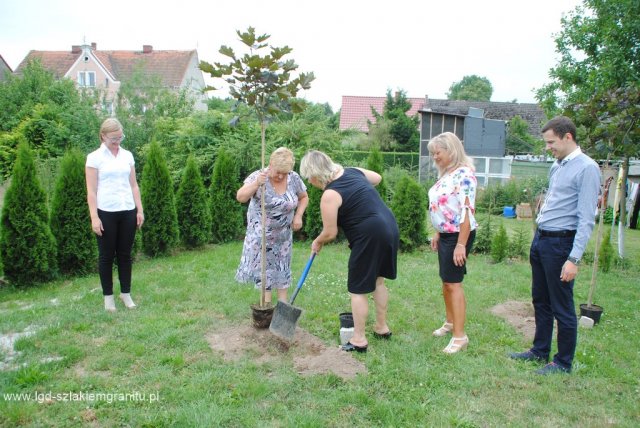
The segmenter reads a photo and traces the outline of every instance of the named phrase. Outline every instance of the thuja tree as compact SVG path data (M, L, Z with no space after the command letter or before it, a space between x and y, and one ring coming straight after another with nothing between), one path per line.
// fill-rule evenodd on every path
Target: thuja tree
M237 190L240 186L238 178L238 170L235 161L226 151L221 149L218 153L215 163L210 187L210 191L212 222L212 241L216 243L227 242L238 238L243 233L243 212L242 205L237 202L236 197Z
M305 212L303 229L307 239L312 239L319 235L323 227L320 209L320 201L322 194L322 190L308 184L307 185L307 191L309 200L307 208Z
M3 262L5 278L12 283L21 286L48 281L54 278L57 272L56 253L56 242L49 225L45 194L37 179L34 158L26 142L22 142L18 147L16 160L14 166L11 184L6 191L2 213L0 235L0 256Z
M238 57L232 48L224 45L219 49L219 53L229 58L230 62L226 64L216 62L212 64L202 61L200 65L201 70L215 78L224 80L228 86L230 96L240 104L247 104L257 117L261 128L261 168L265 166L266 127L269 119L289 109L295 113L301 112L305 105L303 101L295 98L300 90L309 89L314 77L313 73L299 73L297 77L293 76L299 66L292 60L284 57L293 51L289 46L275 47L268 44L269 34L256 35L254 27L249 27L246 32L236 31L239 39L250 52ZM262 272L261 277L262 289L260 306L265 306L265 286L266 282L265 257L262 257ZM266 253L265 227L262 227L262 255ZM263 198L261 208L263 225L267 222ZM207 90L216 90L210 85Z
M371 150L367 160L367 169L374 171L378 173L382 176L384 168L384 163L382 155L378 148L374 147ZM387 190L385 181L383 177L380 183L376 187L376 189L385 203L387 203Z
M400 179L396 186L392 203L391 208L396 218L398 224L400 235L400 247L402 251L412 251L422 244L426 242L426 214L427 210L426 197L424 193L424 189L414 180L410 176L405 176Z
M145 212L145 221L142 232L143 251L150 256L166 255L170 253L178 244L179 234L173 187L168 168L161 148L157 142L153 141L149 147L142 175L142 200Z
M503 261L507 257L508 253L509 246L509 242L506 230L503 224L500 224L492 240L491 245L491 257L494 263L498 263Z
M201 246L209 241L211 226L211 217L207 200L207 192L205 187L197 164L193 156L189 156L185 167L176 197L176 208L179 225L180 239L183 245L188 248L196 248Z
M80 151L75 148L66 153L61 162L60 171L56 183L51 205L50 226L57 243L58 264L62 273L69 275L81 275L95 270L97 265L97 247L94 234L91 229L91 222L86 197L86 187L84 169L84 158Z

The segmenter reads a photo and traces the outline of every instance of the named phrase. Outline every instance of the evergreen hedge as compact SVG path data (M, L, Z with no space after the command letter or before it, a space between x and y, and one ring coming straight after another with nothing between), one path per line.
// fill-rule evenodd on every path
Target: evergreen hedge
M418 184L415 180L408 176L403 176L396 186L392 203L391 208L396 218L398 224L400 235L400 249L403 251L412 251L425 243L427 239L426 223L427 207L426 197L424 188Z
M209 240L211 229L211 218L207 198L207 192L202 179L199 169L193 156L189 156L185 167L176 197L176 208L179 225L180 239L183 245L188 248L196 248L206 244Z
M36 171L34 159L27 142L21 142L17 149L17 155L13 170L12 181L6 192L2 212L0 235L0 257L2 258L5 278L12 283L19 286L24 286L52 280L57 275L56 248L56 242L49 225L49 218L46 203L46 196L36 176Z
M145 222L142 228L142 236L143 252L152 257L169 254L176 246L179 240L179 233L173 187L169 171L161 147L157 142L153 141L150 145L143 170L141 191L145 217Z
M222 243L231 241L237 239L244 234L244 226L243 209L242 205L238 203L236 197L237 191L240 187L238 176L239 172L235 161L224 149L220 149L214 164L210 188L210 192L212 223L211 232L212 242L217 243Z
M91 228L91 221L87 203L87 194L85 176L84 157L78 149L72 149L63 156L60 166L60 172L57 179L51 205L50 226L57 243L58 264L61 272L67 275L81 275L96 271L97 263L97 248L95 235Z

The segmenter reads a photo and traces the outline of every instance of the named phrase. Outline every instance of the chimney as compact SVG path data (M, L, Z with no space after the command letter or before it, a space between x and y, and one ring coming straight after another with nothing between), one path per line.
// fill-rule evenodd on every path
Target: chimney
M143 45L143 53L151 53L153 49L152 45Z
M71 53L73 54L77 54L81 53L81 46L79 45L72 45Z
M92 42L91 45L92 50L97 50L97 44L96 42Z

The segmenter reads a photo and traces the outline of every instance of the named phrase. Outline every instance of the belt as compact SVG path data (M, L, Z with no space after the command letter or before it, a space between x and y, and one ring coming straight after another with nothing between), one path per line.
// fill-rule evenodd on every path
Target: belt
M541 229L537 229L537 231L540 236L551 237L571 237L575 236L576 232L576 230L567 230L549 231Z

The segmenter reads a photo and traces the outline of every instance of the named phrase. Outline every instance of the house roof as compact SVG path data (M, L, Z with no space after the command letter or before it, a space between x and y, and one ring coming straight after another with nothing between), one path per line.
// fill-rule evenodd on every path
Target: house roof
M5 72L12 73L12 70L8 63L4 60L4 59L1 54L0 57L0 82L4 80L5 78Z
M429 111L453 115L466 116L470 106L484 110L484 117L488 119L503 120L507 121L518 115L522 117L529 125L529 134L539 136L546 117L541 107L536 103L485 102L454 100L433 99L426 98L408 98L413 107L406 114L410 116L420 111ZM375 119L371 111L371 105L382 114L386 97L375 97L343 96L340 117L340 130L355 129L364 132L368 131L367 119L375 124Z
M368 132L368 121L375 124L376 120L371 110L372 106L378 113L383 114L386 97L349 96L342 96L342 104L340 114L340 119L339 130L353 129L364 132ZM406 98L413 105L406 115L412 116L424 107L425 98Z
M113 77L118 81L125 80L131 76L139 66L146 75L155 75L159 76L164 86L173 87L180 87L193 56L197 56L196 50L179 51L173 50L153 50L151 46L145 45L141 51L97 50L96 45L92 44L91 51ZM31 50L15 70L19 74L29 61L33 59L39 59L44 67L53 72L56 77L61 78L68 72L84 52L75 45L70 51L43 51Z

